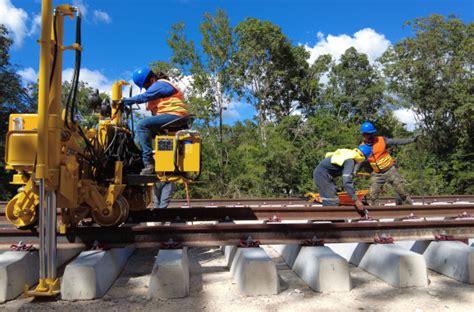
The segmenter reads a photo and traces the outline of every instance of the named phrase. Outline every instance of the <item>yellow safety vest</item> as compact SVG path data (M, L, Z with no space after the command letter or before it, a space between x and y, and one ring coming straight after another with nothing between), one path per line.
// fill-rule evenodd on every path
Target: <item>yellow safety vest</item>
M353 159L357 162L361 162L365 160L364 156L360 155L360 153L356 150L358 149L339 149L334 152L330 152L326 153L325 157L331 157L331 163L342 167L344 162L349 159Z

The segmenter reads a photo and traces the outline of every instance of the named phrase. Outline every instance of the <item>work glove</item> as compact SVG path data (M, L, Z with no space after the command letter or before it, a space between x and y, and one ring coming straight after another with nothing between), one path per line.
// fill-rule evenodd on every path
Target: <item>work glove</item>
M369 218L368 211L369 210L365 209L363 204L360 200L356 200L354 204L355 204L356 210L359 215L364 219L368 219Z
M364 208L364 206L362 202L358 199L354 202L356 208L359 210L363 210Z

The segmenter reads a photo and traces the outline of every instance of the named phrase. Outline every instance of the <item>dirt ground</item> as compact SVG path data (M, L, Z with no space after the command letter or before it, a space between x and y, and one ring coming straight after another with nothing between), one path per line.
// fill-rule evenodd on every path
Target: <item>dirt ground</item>
M158 248L148 246L137 249L130 259L126 267L105 296L99 300L70 302L62 301L40 301L29 298L20 298L0 305L0 311L177 311L293 311L401 311L405 312L440 311L474 311L474 285L466 285L433 272L429 270L429 286L425 288L410 288L400 289L392 287L380 280L356 267L352 266L350 272L353 283L352 291L345 293L318 293L311 290L284 262L274 250L269 247L264 247L277 265L278 271L282 279L283 290L279 295L248 297L240 295L236 285L232 280L229 272L225 267L225 259L219 248L189 248L189 255L191 267L191 277L190 296L182 299L168 299L152 300L147 297L149 277Z

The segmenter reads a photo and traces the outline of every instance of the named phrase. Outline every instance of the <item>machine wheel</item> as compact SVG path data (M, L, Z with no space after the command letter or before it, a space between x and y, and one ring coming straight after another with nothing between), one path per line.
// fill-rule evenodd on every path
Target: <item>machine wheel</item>
M14 196L7 204L5 208L5 215L8 220L9 221L18 228L23 229L28 229L35 226L38 220L38 205L32 204L24 206L20 206L18 202L22 195L21 193Z
M93 220L98 224L102 226L112 226L119 225L125 221L128 217L129 210L129 206L127 200L121 195L119 195L114 203L112 207L112 213L108 215L103 214L103 212L96 209L93 209L91 213Z
M122 217L120 221L120 225L122 223L125 223L128 218L130 209L129 208L129 204L127 200L124 196L120 195L117 199L117 201L120 201L120 204Z

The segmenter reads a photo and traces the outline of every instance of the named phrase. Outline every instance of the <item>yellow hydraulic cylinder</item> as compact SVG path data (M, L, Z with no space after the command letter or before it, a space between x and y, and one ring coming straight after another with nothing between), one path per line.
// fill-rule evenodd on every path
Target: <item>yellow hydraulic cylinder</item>
M53 61L55 62L53 75L53 79L51 81L49 97L49 110L48 108L49 118L48 131L49 135L48 139L49 141L47 153L48 153L48 176L50 177L54 176L55 178L53 182L58 182L60 164L61 132L62 128L61 113L62 108L61 103L62 91L62 70L63 48L63 40L64 16L57 8L55 14L56 18L56 35L54 32L54 22L52 26L51 40L56 43L56 52L54 46L53 46L50 53L51 67ZM55 189L57 189L57 185L51 185Z
M117 124L120 119L121 115L118 102L122 97L122 88L124 85L128 85L128 83L124 80L116 80L112 86L112 97L111 95L112 103L112 109L111 114L112 118L112 124Z
M51 27L48 26L52 23L52 0L42 0L42 7L41 26L40 49L39 85L38 102L38 145L36 171L36 178L43 179L47 178L48 164L48 133L49 111L49 93L51 66L50 51L51 53Z

